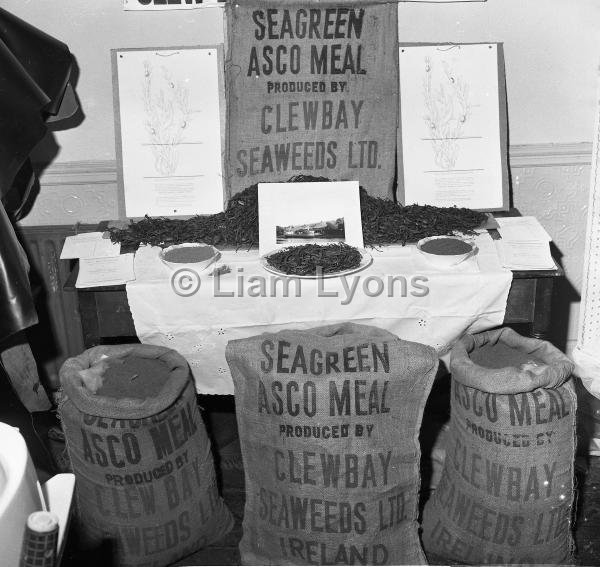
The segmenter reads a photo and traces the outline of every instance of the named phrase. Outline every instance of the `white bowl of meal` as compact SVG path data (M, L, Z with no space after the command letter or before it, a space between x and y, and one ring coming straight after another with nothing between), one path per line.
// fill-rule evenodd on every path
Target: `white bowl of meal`
M437 267L442 268L447 268L455 266L459 264L471 256L476 252L476 248L474 244L460 237L452 236L434 236L420 239L416 244L417 249L425 258L428 262Z
M163 263L173 270L184 268L189 268L198 271L203 271L214 263L221 257L221 253L214 246L200 243L184 243L170 246L164 249L159 253L159 257Z

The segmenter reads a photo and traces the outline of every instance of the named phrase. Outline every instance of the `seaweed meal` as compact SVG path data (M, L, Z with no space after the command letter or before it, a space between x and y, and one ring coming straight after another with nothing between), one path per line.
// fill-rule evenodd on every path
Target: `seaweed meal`
M430 254L441 255L459 255L471 252L473 249L472 245L462 240L455 238L436 238L423 243L420 247L422 251Z
M163 257L165 261L176 263L193 263L202 262L210 259L215 255L214 248L207 246L185 246L165 251Z

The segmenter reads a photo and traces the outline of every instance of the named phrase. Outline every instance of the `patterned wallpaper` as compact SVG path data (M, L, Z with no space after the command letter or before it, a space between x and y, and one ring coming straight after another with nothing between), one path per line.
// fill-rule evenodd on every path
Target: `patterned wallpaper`
M57 163L47 168L40 176L40 188L31 211L19 224L25 226L56 225L83 223L96 223L101 220L118 219L118 197L116 165L114 161L92 161L84 162Z
M535 215L553 238L555 258L559 259L565 271L566 278L557 285L553 308L553 341L562 348L572 349L577 337L577 326L582 278L590 176L591 144L581 144L581 152L568 155L536 155L525 149L525 155L513 152L511 171L513 204L523 215Z
M565 281L558 286L553 314L555 332L554 341L563 348L569 348L576 339L579 295L581 287L591 155L591 144L546 144L510 147L510 156L513 205L523 214L536 216L554 239L555 251L566 272ZM32 210L20 224L26 226L89 223L119 218L116 164L112 161L63 163L50 166L41 177L41 188Z
M569 166L535 167L513 168L512 173L514 206L525 215L534 215L553 237L558 254L562 259L564 267L569 274L572 283L579 292L581 288L582 267L585 239L585 229L588 199L590 165L571 165Z

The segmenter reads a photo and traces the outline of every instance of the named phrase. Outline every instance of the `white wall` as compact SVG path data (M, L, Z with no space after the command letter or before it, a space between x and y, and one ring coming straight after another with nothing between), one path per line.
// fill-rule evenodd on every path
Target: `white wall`
M199 45L223 43L223 22L222 9L217 7L195 10L152 12L154 13L123 11L123 0L2 0L1 7L67 44L78 62L80 74L76 90L86 119L77 128L54 133L61 150L54 160L62 162L115 159L112 80L110 50L114 48Z
M600 60L600 2L596 0L490 0L486 2L436 3L399 3L399 37L401 41L477 42L482 41L502 41L505 47L510 134L510 144L555 143L590 141L592 136L595 70ZM80 76L77 89L86 119L77 129L55 133L61 149L55 160L62 162L115 159L110 48L207 44L223 41L222 9L216 8L159 12L124 12L121 0L3 0L2 7L68 44L78 61Z
M600 61L600 2L595 0L488 0L484 3L476 2L443 4L403 3L399 4L399 36L402 41L503 42L505 51L510 144L527 144L545 142L557 143L591 141L592 137L596 70Z

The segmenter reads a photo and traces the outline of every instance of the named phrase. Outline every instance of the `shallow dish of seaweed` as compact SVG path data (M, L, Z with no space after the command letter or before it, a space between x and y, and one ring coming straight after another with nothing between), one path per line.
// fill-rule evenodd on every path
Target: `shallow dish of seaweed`
M221 253L213 246L200 243L185 243L174 245L164 248L159 254L160 260L171 269L176 270L186 267L191 268L197 271L202 271L214 263L221 257Z
M460 237L454 236L434 236L420 239L416 244L417 249L426 259L430 263L439 268L447 268L458 265L468 258L477 253L478 249L474 244Z
M261 257L261 263L266 270L276 275L284 277L295 277L304 279L330 278L343 276L357 272L369 266L372 261L372 256L366 250L353 247L343 243L335 243L331 244L308 244L297 246L293 246L275 250Z

